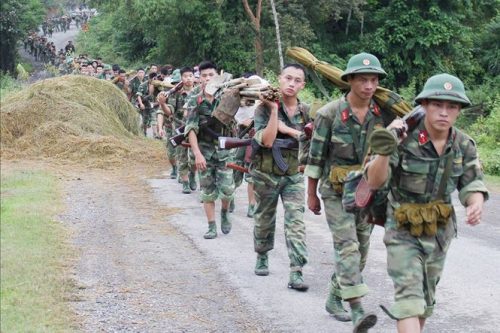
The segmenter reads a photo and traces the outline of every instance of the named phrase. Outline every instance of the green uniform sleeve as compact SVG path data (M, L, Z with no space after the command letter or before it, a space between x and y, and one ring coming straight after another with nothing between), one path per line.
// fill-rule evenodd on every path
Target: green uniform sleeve
M200 119L197 106L197 99L198 95L191 95L188 100L187 103L187 107L188 113L186 121L186 126L184 132L184 133L187 138L189 133L192 129L198 136L199 130L199 121Z
M474 141L468 137L461 145L463 152L463 173L460 177L457 186L460 201L465 207L469 195L476 192L482 192L484 196L485 202L489 197L489 193L483 181L484 175L480 165L476 147Z
M311 140L307 162L304 174L309 177L316 179L322 178L325 165L328 155L328 148L331 137L331 132L333 120L333 117L326 116L326 110L328 110L330 104L327 104L317 112L314 124L314 131Z
M260 146L263 146L262 141L263 130L266 128L269 118L269 110L262 104L261 104L256 108L254 116L254 124L255 134L253 138Z

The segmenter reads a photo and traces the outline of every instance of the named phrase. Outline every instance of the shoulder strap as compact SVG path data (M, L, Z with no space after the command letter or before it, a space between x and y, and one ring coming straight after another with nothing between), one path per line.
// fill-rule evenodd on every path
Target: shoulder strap
M354 135L354 129L352 123L352 121L348 121L347 124L350 130L351 134L353 138L354 147L358 156L359 163L363 163L369 147L367 143L362 153L360 150L360 146L359 139L357 135ZM370 121L368 125L367 134L369 135L373 129L375 124L376 119L374 116Z
M456 149L460 148L458 147L456 137L454 137L451 151L447 154L446 159L446 163L444 171L441 179L440 182L437 195L437 199L443 201L447 183L451 172L454 153L455 149Z
M447 183L450 176L451 168L452 168L453 154L451 151L446 158L446 163L445 167L439 186L437 195L437 199L440 200L444 199L444 196L446 188Z

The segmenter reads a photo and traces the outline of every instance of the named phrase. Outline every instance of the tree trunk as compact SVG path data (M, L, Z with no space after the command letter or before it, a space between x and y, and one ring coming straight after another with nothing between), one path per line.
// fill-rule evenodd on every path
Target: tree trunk
M276 34L278 50L280 69L284 68L284 63L282 51L281 40L280 34L278 17L275 5L274 0L270 0L275 26L276 30Z
M351 2L351 6L349 10L347 20L345 32L345 35L348 35L350 22L351 20L352 13L353 7L352 9L352 4Z
M253 28L255 32L255 41L254 41L256 56L256 65L255 70L258 75L261 76L263 75L263 52L261 36L260 28L260 24L262 5L262 0L258 0L255 12L255 15L252 11L248 3L248 0L242 0L245 11L249 17L252 23Z

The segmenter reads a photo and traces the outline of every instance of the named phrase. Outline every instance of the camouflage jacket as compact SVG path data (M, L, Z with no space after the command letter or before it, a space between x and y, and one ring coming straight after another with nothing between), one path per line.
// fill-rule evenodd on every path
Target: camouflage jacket
M287 113L282 100L280 100L278 111L278 120L284 122L287 126L303 132L304 127L309 121L309 106L303 103L299 99L297 107L297 111L293 117L289 117ZM270 116L270 111L264 104L260 104L255 110L254 119L254 124L255 134L253 138L256 143L261 147L258 153L265 155L272 156L270 148L265 148L262 142L262 134L268 123ZM302 156L307 156L308 142L301 141L299 144L299 149L292 151L281 147L281 152L288 165L293 165L296 170ZM290 139L290 137L279 132L278 131L277 138L284 139ZM251 169L260 169L256 160L252 162ZM294 158L293 163L290 163L289 158ZM278 171L274 165L272 170Z
M167 102L168 106L172 112L174 120L174 125L176 128L182 126L184 119L185 103L187 102L190 91L189 92L182 89L169 97Z
M390 190L389 200L395 209L400 203L426 203L439 199L451 204L450 194L457 188L460 201L464 206L469 195L474 192L483 192L486 200L488 196L488 191L483 182L483 175L474 141L468 136L454 127L450 131L450 135L443 154L439 156L434 147L425 128L423 118L419 124L398 147L397 151L391 156L390 167L390 175L388 183ZM448 157L452 160L451 166L443 197L437 199L437 194L439 190L441 179L448 163Z
M140 84L136 93L135 94L135 98L137 98L137 96L141 96L141 97L146 109L151 109L151 105L153 101L153 97L149 95L149 82L150 81L146 80Z
M330 169L336 166L345 166L361 164L366 153L368 145L367 141L373 129L383 127L383 118L379 106L372 100L363 124L360 124L358 120L354 115L345 97L329 103L318 110L315 117L314 132L311 141L307 163L304 174L309 177L316 179L320 179L320 186L319 191L323 197L337 195L333 189L329 179Z
M144 81L140 81L138 77L134 77L130 82L131 96L131 103L134 105L137 99L137 95L140 89L141 85Z
M207 158L218 149L218 143L217 136L232 136L232 129L225 126L211 115L216 108L218 101L217 99L210 103L205 96L202 90L199 94L190 94L187 103L187 111L186 126L184 131L186 138L191 130L192 130L196 133L200 149L205 157ZM229 154L229 150L218 153L222 155Z

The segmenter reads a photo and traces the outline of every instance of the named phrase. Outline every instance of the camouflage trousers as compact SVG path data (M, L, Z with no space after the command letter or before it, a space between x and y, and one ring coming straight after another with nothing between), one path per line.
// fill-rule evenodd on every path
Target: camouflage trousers
M387 271L393 282L395 289L395 303L389 311L394 318L401 319L417 316L421 318L426 318L431 316L434 308L436 287L440 279L443 269L447 252L452 239L457 232L451 218L445 227L439 228L436 236L413 237L407 229L397 229L392 213L388 217L385 227L384 241L387 252Z
M235 185L235 189L242 185L243 180L244 180L248 183L253 183L252 177L249 173L245 173L238 171L234 170L233 173ZM250 167L250 163L246 163L244 160L245 155L246 147L241 147L236 149L236 153L233 162L238 165L244 167L248 168Z
M176 158L176 147L173 146L170 142L170 138L172 138L175 134L175 132L172 127L171 123L165 123L164 127L165 131L165 146L168 160L175 160Z
M219 198L223 200L232 200L235 188L234 187L233 170L226 167L226 163L232 160L232 150L216 150L209 154L202 149L201 151L205 158L206 159L207 169L203 171L199 171L201 193L200 198L203 202L213 202Z
M308 262L308 255L306 243L306 229L304 219L304 212L305 192L303 174L298 174L291 176L279 176L263 173L257 170L253 170L252 173L256 203L254 213L255 226L254 227L254 246L255 252L263 254L273 249L275 236L276 222L276 215L278 200L281 197L285 212L284 221L284 227L286 244L291 267L302 267Z
M179 176L182 177L188 176L190 170L192 166L190 161L189 154L189 148L183 147L184 146L179 146L175 148L175 157Z
M156 117L156 112L153 116L152 113L153 109L146 109L144 110L140 110L141 117L142 121L142 126L146 128L150 126L151 124L151 120L152 116Z
M331 280L330 293L340 297L345 300L366 295L369 291L368 286L363 283L362 272L366 264L370 241L370 236L373 229L373 225L362 221L357 214L353 214L345 212L341 203L341 198L332 196L323 198L327 222L333 238L334 255L335 271L332 275Z

